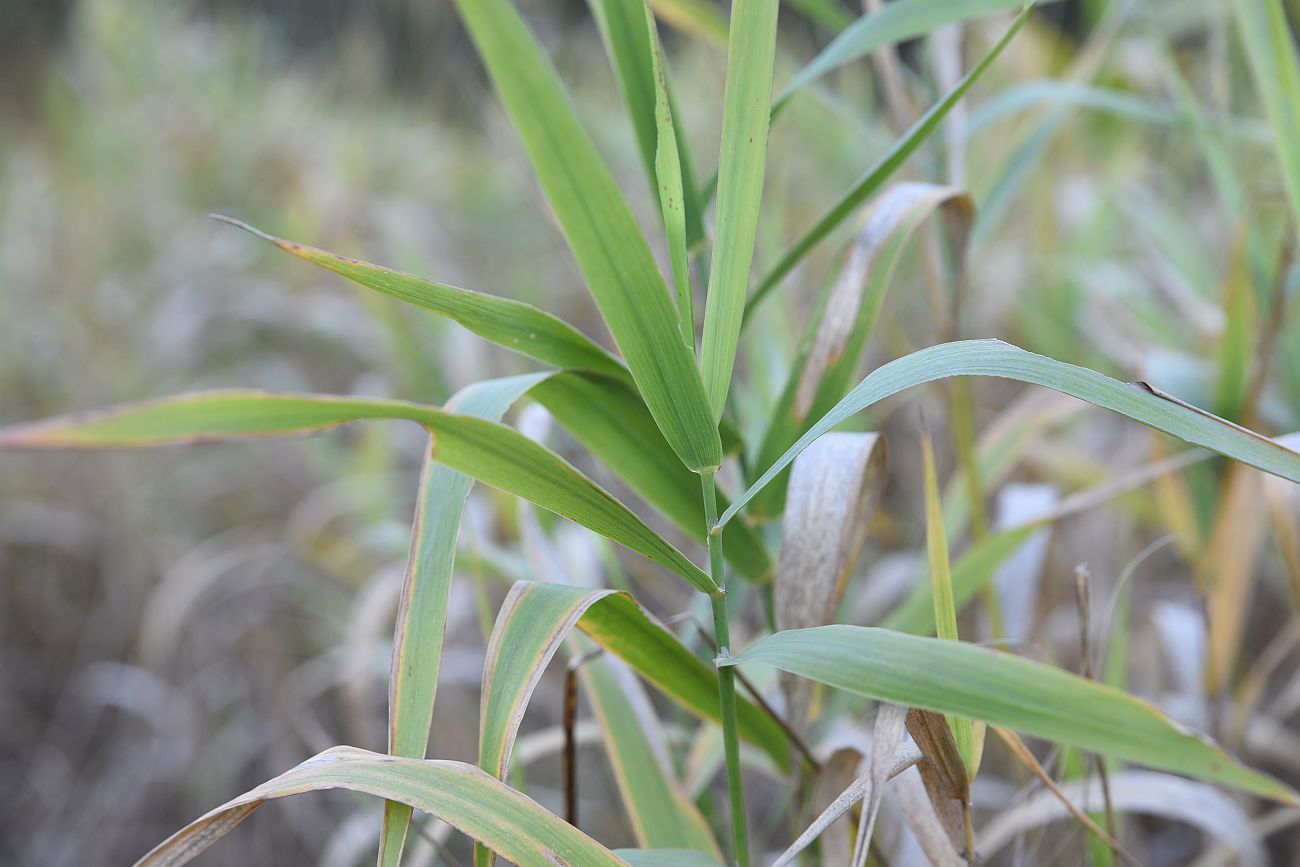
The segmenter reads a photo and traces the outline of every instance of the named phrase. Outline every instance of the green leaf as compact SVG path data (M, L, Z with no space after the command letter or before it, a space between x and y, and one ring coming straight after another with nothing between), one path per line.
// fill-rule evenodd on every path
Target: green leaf
M671 633L626 594L608 596L591 608L578 624L584 634L629 665L658 690L701 719L720 722L717 673L714 667L695 656ZM790 755L788 737L775 720L750 701L738 695L736 707L740 737L762 749L783 771L789 767Z
M927 551L933 599L934 620L939 638L956 642L959 638L946 531L944 524L932 443L929 433L922 434L923 479ZM972 777L978 764L971 720L949 715L947 721L963 763Z
M302 259L332 271L363 286L426 309L459 323L472 332L499 345L556 367L593 370L624 379L630 378L621 362L577 329L548 313L523 302L434 282L381 266L346 257L270 235L238 220L214 215L218 219L243 229Z
M619 791L639 845L664 849L683 849L709 853L715 862L721 860L722 854L704 816L686 795L674 773L666 739L662 726L644 689L627 668L606 657L596 657L579 667L579 676L589 703L600 725Z
M772 108L772 115L778 115L796 92L836 69L881 47L923 35L947 24L1023 7L1026 0L896 0L874 13L864 14L845 29L785 86Z
M326 789L345 789L394 800L434 815L521 867L554 867L555 863L615 867L627 863L596 841L525 796L473 766L461 762L399 758L343 746L331 748L204 815L173 835L137 862L137 867L179 867L204 852L267 800Z
M887 154L875 163L825 215L789 249L760 282L746 308L746 315L750 314L757 305L803 258L879 188L933 132L948 113L992 64L1027 20L1029 13L1028 7L1018 15L1006 33L992 49L942 100L931 107L893 146ZM881 14L897 7L905 7L916 1L889 4Z
M768 131L779 0L734 0L732 6L719 171L717 217L701 350L701 370L715 421L721 417L730 383L748 286L761 203Z
M1274 141L1296 219L1300 226L1300 61L1281 0L1234 0L1243 42L1274 134Z
M1274 441L1176 399L1143 383L1123 383L1094 371L1038 355L997 340L967 340L930 347L884 365L872 372L775 462L721 517L718 524L725 524L790 463L809 444L857 412L912 386L955 376L992 376L1045 386L1115 412L1156 429L1300 484L1300 454Z
M654 114L656 125L655 173L662 217L667 239L680 325L685 346L693 353L695 349L694 300L687 248L703 237L699 216L702 206L693 178L689 173L689 158L682 160L686 153L684 141L674 122L673 111L659 39L649 7L643 4L643 16L646 23L646 38L649 43L655 86ZM692 221L696 238L692 239Z
M532 390L531 396L545 406L579 443L586 447L642 497L691 537L704 542L705 520L697 476L684 468L672 451L639 397L627 386L601 375L565 372L547 379ZM753 581L767 581L774 567L765 543L753 527L740 521L724 537L724 555L742 576Z
M719 435L692 353L684 346L674 303L628 204L577 117L551 63L515 9L505 0L456 0L460 14L529 153L539 180L587 283L649 409L673 449L690 469L703 473L719 467L722 457Z
M0 429L0 447L51 449L137 447L195 443L236 438L300 435L322 431L350 421L366 419L405 419L424 425L434 436L434 456L438 462L552 511L624 545L676 572L704 593L715 587L709 576L647 526L633 512L559 456L505 425L405 401L244 391L216 391L121 406L106 411L61 417L33 424Z
M632 125L640 155L652 190L662 193L665 182L683 184L684 194L677 197L676 218L683 221L687 247L693 246L703 240L702 207L685 137L672 121L671 96L652 14L646 0L588 0L615 72ZM676 181L661 176L665 169L678 177ZM657 166L661 159L669 162L664 168ZM665 147L673 152L670 160L665 154ZM665 212L664 217L667 229L670 216ZM671 246L673 239L670 228L669 241ZM666 126L663 111L668 113ZM665 130L671 133L665 140Z
M662 693L702 719L719 720L716 671L693 655L670 631L653 619L627 594L610 590L521 581L514 585L497 618L485 664L480 719L480 766L503 779L520 720L540 674L574 625L603 648L624 661ZM761 747L783 768L788 762L788 742L778 724L751 703L743 700L738 708L742 737Z
M992 534L976 543L960 557L952 567L951 582L954 608L959 611L991 580L998 567L1020 547L1039 527L1037 523ZM932 582L918 582L909 598L881 624L892 630L921 635L935 634L935 607Z
M389 688L389 754L419 759L425 756L436 694L458 534L465 503L474 479L434 461L435 439L431 438L423 467L404 582L398 608ZM452 397L447 408L497 422L509 406L547 374L532 374L470 385ZM378 864L391 866L399 863L412 811L410 806L395 800L386 803Z
M870 698L978 720L1121 759L1205 779L1292 804L1300 802L1295 792L1278 780L1242 766L1214 744L1179 725L1156 708L1117 689L1033 661L960 642L906 635L878 628L835 625L776 633L754 644L743 653L719 664L762 663Z

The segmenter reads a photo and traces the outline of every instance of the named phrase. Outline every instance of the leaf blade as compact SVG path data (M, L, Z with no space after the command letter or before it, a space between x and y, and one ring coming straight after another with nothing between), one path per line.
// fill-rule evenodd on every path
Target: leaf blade
M435 815L522 867L552 867L556 862L626 867L626 862L587 835L557 817L526 796L511 789L475 767L461 762L396 758L350 747L334 747L232 800L187 825L136 862L136 867L179 867L210 847L265 801L311 791L342 788L402 802Z
M715 237L706 304L700 363L704 383L715 421L721 418L729 388L751 270L763 185L779 1L775 0L737 0L732 5L725 90Z
M455 0L460 14L530 155L532 164L589 288L650 411L676 453L691 470L705 472L721 464L720 439L693 356L682 343L677 314L667 288L629 206L573 110L553 66L513 6L505 0Z
M834 625L778 633L761 640L724 664L763 662L867 697L985 721L1058 742L1232 786L1289 803L1297 803L1296 793L1277 780L1238 764L1218 747L1185 729L1152 706L1114 688L1039 663L961 642L911 636L877 628Z
M555 512L644 555L674 571L704 593L715 586L707 574L657 534L623 504L559 456L507 426L471 416L454 414L436 407L402 401L249 391L216 391L126 405L95 413L67 416L0 430L0 447L45 449L142 447L262 437L292 436L320 432L354 420L401 419L417 422L433 432L437 439L435 457L440 463Z
M955 376L992 376L1045 386L1113 411L1141 423L1300 484L1300 454L1279 443L1172 398L1144 384L1125 384L1100 373L1026 351L998 340L966 340L937 345L900 358L873 371L779 458L721 517L719 523L724 525L814 440L860 410L912 386Z

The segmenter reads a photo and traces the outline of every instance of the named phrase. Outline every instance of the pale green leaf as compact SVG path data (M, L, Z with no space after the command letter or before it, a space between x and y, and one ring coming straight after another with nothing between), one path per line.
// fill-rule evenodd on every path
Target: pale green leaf
M433 460L433 437L423 467L413 523L410 549L396 622L389 692L389 754L424 759L434 708L457 542L463 509L474 480ZM496 421L523 394L547 374L533 374L471 385L452 396L447 409ZM387 801L379 855L380 865L395 865L399 862L411 815L411 807L399 801Z
M896 182L880 193L864 213L860 231L846 253L839 273L824 293L806 327L783 392L774 409L757 455L757 467L766 467L776 460L815 420L831 409L849 388L870 339L898 265L916 230L933 214L940 213L953 260L959 264L957 292L963 291L960 278L974 208L968 195L959 188L919 182ZM785 477L767 488L750 509L755 516L774 517L782 514L786 491Z
M983 721L1102 754L1227 785L1287 803L1298 803L1296 793L1279 781L1241 765L1213 743L1179 725L1156 708L1117 689L1039 663L962 642L912 636L878 628L836 625L777 633L754 644L743 653L720 664L762 663L870 698Z
M1300 226L1300 60L1282 0L1234 0L1241 35L1274 135L1274 141L1296 220Z
M213 845L267 800L314 791L344 789L398 801L432 814L521 867L554 867L557 863L595 867L618 867L627 863L581 831L474 766L454 761L424 760L387 756L350 747L334 747L211 811L177 832L137 862L137 867L180 867Z
M849 25L809 63L799 71L783 89L772 109L774 115L780 112L797 91L847 63L864 56L881 47L924 35L944 25L1026 6L1025 0L898 0L887 4L877 12L865 14Z
M915 385L955 376L987 376L1005 378L1045 386L1110 410L1191 443L1200 445L1265 471L1300 483L1300 454L1266 437L1182 402L1143 383L1123 383L1100 373L1022 350L998 340L972 340L947 343L925 349L883 365L870 374L780 457L721 517L719 523L724 525L813 441L859 411Z

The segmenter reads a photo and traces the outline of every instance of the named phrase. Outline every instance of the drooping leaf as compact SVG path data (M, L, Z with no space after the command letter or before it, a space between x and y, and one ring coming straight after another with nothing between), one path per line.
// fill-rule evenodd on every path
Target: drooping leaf
M709 471L721 465L721 449L716 417L711 413L694 357L682 342L678 316L667 287L628 204L577 117L552 64L514 7L506 0L456 0L460 14L529 153L534 168L588 286L650 412L680 459L693 471Z
M878 189L934 131L942 120L992 64L1023 25L1030 11L1026 9L1020 13L1002 38L956 86L922 116L828 211L822 218L797 241L789 249L759 282L746 308L746 316L750 315L759 302L818 244L846 219ZM907 4L888 4L886 10Z
M731 12L718 187L718 199L714 245L708 286L700 362L704 384L715 419L721 419L730 384L748 287L760 211L765 165L779 0L733 0Z
M1300 803L1295 792L1277 780L1243 766L1206 739L1187 730L1154 707L1119 690L1030 660L961 642L912 636L877 628L835 625L775 633L721 664L763 663L871 698L984 721L1068 745L1234 787L1286 803Z
M216 391L127 405L88 414L60 417L36 423L0 429L0 447L56 449L143 447L233 439L309 434L361 419L404 419L420 423L434 435L434 459L449 467L568 518L671 569L704 593L715 586L709 576L651 529L629 509L563 459L506 426L473 416L457 415L438 408L404 401L246 391Z
M461 762L400 758L343 746L331 748L204 815L173 835L137 862L136 867L180 867L213 845L267 800L327 789L346 789L401 802L434 815L521 867L553 867L557 863L617 867L628 864L614 853L533 801L473 766Z
M777 460L720 518L719 524L725 524L812 442L858 411L912 386L954 376L992 376L1045 386L1110 410L1164 432L1300 484L1300 455L1286 446L1185 403L1142 383L1125 384L1100 373L1022 350L998 340L970 340L942 344L919 351L881 366L867 377Z
M431 311L454 321L490 341L555 367L592 370L630 381L627 371L620 361L572 326L544 311L523 302L434 282L392 269L336 254L267 234L245 223L226 217L216 217L251 233L302 259L332 271L363 286Z

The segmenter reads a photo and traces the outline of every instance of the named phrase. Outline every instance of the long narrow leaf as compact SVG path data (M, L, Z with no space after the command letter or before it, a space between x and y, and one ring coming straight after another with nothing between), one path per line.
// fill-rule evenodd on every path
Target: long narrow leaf
M127 405L95 413L61 417L33 424L0 429L0 447L56 449L143 447L243 438L300 435L322 431L350 421L366 419L405 419L424 425L434 436L434 457L438 462L577 522L677 572L697 589L707 592L715 586L709 576L657 534L625 506L559 456L502 424L403 401L245 391L216 391Z
M778 115L796 92L836 69L881 47L923 35L947 24L1023 7L1026 0L903 0L887 4L877 12L865 14L848 26L825 48L787 83L772 108L773 115Z
M666 142L664 119L659 115L661 97L665 108L670 101L667 74L658 53L658 39L652 14L646 0L587 0L595 18L616 75L633 129L638 149L652 190L661 191L666 180L658 164L667 144L673 149L676 165L669 165L670 172L676 172L685 192L677 201L678 216L683 220L687 246L693 246L703 238L702 207L685 138L680 129L671 122L673 111L668 111L671 135Z
M859 411L912 386L955 376L992 376L1045 386L1081 399L1278 476L1300 483L1300 455L1286 446L1178 400L1143 383L1123 383L1100 373L1022 350L998 340L967 340L937 345L890 362L872 372L772 465L721 517L719 523L724 525L813 441Z
M759 283L746 309L746 315L816 246L877 190L933 132L943 119L992 64L1027 20L1029 9L1025 9L1017 17L1004 35L985 57L939 102L930 108L894 145L886 155L876 162L824 216L790 248ZM887 5L887 9L909 5L901 3Z
M464 506L474 479L437 463L434 457L435 438L431 438L423 469L413 525L408 561L398 610L389 686L389 754L412 758L424 758L431 724L439 673L457 541ZM508 407L547 374L534 374L475 384L457 393L448 403L449 409L495 421L500 419ZM395 865L399 862L411 815L411 807L399 801L387 801L379 857L380 865Z
M737 657L719 662L724 665L760 662L871 698L985 721L1072 746L1238 788L1287 803L1300 803L1295 792L1279 781L1241 765L1207 739L1190 732L1156 708L1117 689L1032 661L961 642L911 636L877 628L834 625L779 633L757 642Z
M599 375L564 372L538 384L529 394L548 409L556 420L635 491L692 538L704 541L705 519L697 475L684 468L671 449L638 395L619 381ZM730 528L724 539L724 554L741 575L752 581L766 581L774 568L764 542L751 525L741 522Z
M676 309L646 241L626 201L576 115L555 70L519 14L507 0L455 0L460 14L528 151L543 188L588 285L648 407L676 454L693 471L709 471L721 465L721 441L692 353L683 345Z
M245 230L302 259L332 271L361 285L452 319L474 333L502 346L559 368L589 369L627 380L629 375L620 361L569 324L546 312L523 302L434 282L402 272L273 236L240 221L218 216L220 220Z
M474 766L454 761L423 760L386 756L350 747L334 747L211 811L177 832L137 862L136 867L180 867L208 849L266 801L297 794L330 789L346 789L406 803L413 808L431 813L521 867L552 867L556 864L626 866L626 862L581 831L560 819L526 796L510 788Z
M725 89L715 239L708 289L700 362L705 386L715 419L721 418L729 387L748 287L759 216L765 164L779 0L734 0L729 34L728 65Z
M922 437L923 488L924 492L926 539L933 600L934 620L939 638L954 641L958 640L957 614L954 600L947 534L943 521L932 440L926 431ZM972 776L978 764L973 728L970 720L955 716L949 716L947 722L962 760Z

